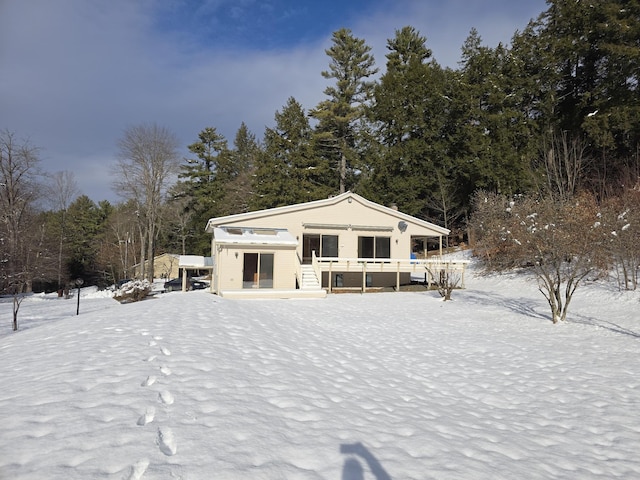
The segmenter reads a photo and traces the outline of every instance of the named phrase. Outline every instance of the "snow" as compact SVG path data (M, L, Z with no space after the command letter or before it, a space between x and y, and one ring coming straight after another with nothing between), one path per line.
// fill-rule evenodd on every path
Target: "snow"
M83 288L78 316L75 301L42 294L25 299L20 309L20 332L11 332L11 299L0 299L0 479L340 479L344 480L461 479L640 478L640 357L639 292L619 292L607 285L589 284L577 290L566 322L553 326L546 305L533 280L522 274L483 277L470 273L466 279L467 289L455 291L451 302L442 302L436 292L335 294L324 299L290 300L227 300L203 291L163 293L142 302L120 305L103 292Z

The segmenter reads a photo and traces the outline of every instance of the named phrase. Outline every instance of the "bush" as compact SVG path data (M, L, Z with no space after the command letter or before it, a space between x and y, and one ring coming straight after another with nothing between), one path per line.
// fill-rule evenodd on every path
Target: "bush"
M599 207L592 196L583 194L563 202L559 202L550 197L530 197L520 196L513 198L480 191L474 198L474 211L471 224L476 236L475 254L482 260L487 271L498 272L516 268L531 268L538 281L538 288L549 304L553 323L566 320L568 306L577 287L588 276L596 276L607 270L610 254L610 235L603 225Z
M460 272L449 267L446 268L441 268L437 273L430 270L428 270L437 288L438 292L445 302L451 300L452 291L457 287L460 282L461 278Z
M139 301L145 299L152 290L152 284L147 280L132 280L122 285L114 294L114 299L122 303L129 303Z

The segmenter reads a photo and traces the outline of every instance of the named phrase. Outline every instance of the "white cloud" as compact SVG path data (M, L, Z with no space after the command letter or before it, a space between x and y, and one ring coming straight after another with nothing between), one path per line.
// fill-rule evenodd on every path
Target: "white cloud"
M117 140L127 126L147 122L155 122L174 131L185 145L194 141L199 131L213 125L231 142L242 121L260 139L266 126L272 126L274 114L292 95L308 110L322 99L327 81L319 74L329 66L325 50L330 44L331 31L321 38L275 51L255 50L216 50L215 45L202 45L189 31L189 24L181 31L174 28L159 31L155 22L159 13L185 8L185 3L75 0L31 0L27 2L9 0L4 2L0 14L0 62L3 66L0 94L4 104L0 111L0 127L31 138L32 142L43 149L44 166L48 171L69 170L77 172L81 189L95 200L118 198L111 192L110 181L99 181L106 166L115 156ZM346 25L373 47L378 66L384 70L386 39L393 36L396 29L411 24L427 37L427 44L441 64L455 66L461 46L471 26L475 26L489 45L496 43L494 36L507 41L516 28L514 14L497 11L486 17L473 10L486 2L454 2L422 2L407 0L386 5L385 11L364 11L358 24ZM209 0L205 6L211 13L222 7L222 0Z

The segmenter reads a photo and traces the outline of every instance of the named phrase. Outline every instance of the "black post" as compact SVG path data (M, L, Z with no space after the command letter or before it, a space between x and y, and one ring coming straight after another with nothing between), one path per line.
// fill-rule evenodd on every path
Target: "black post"
M84 282L81 278L77 278L75 282L77 286L77 310L76 315L79 315L80 297L80 289Z

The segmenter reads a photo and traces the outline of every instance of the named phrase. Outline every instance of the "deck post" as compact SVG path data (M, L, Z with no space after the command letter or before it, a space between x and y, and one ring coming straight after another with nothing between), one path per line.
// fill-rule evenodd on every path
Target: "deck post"
M183 292L187 291L187 278L186 273L187 275L186 268L182 268L180 269L182 274L182 290Z
M396 291L399 292L400 290L400 263L401 262L397 261L396 281Z
M362 265L362 293L365 293L366 291L366 262L363 262Z

